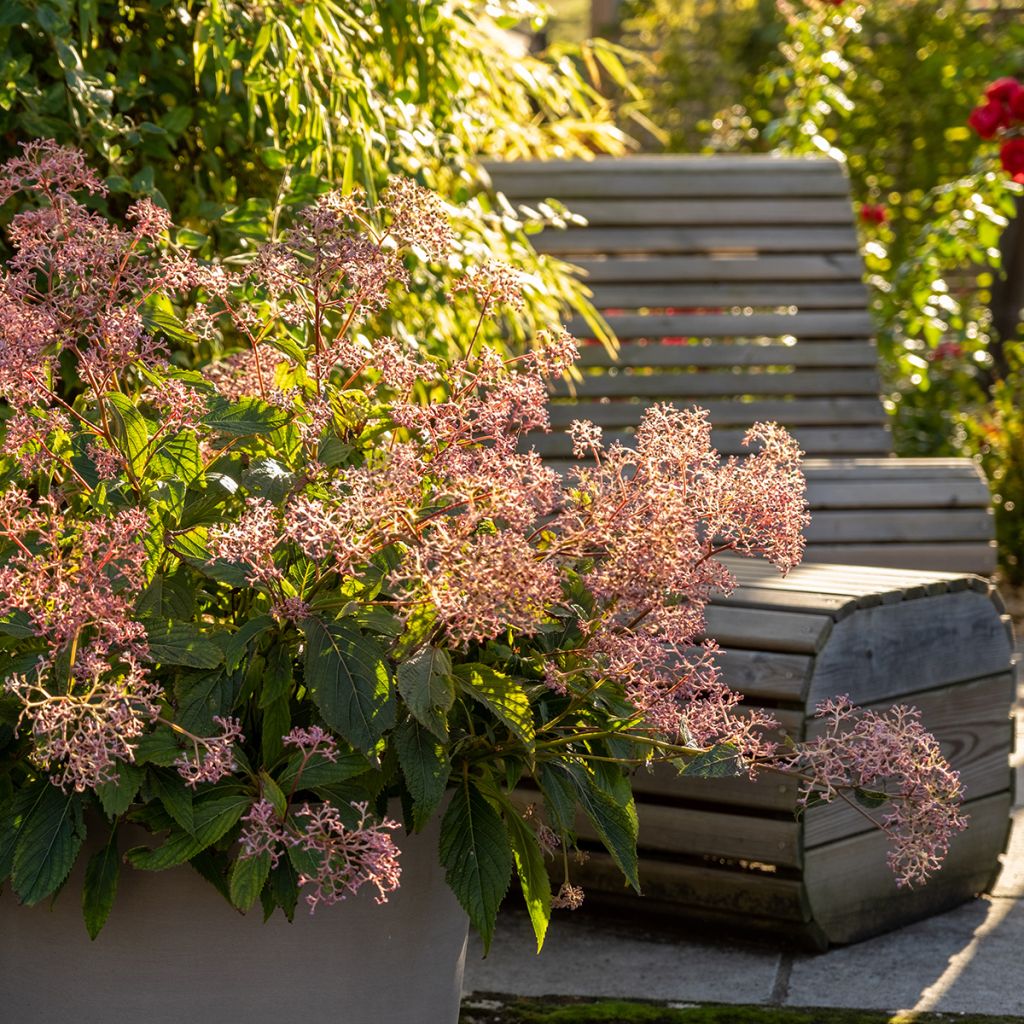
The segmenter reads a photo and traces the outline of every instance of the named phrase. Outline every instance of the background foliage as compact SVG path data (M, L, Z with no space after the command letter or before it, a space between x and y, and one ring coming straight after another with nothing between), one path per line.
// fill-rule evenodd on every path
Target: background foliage
M374 197L391 172L409 174L457 204L466 204L485 180L478 157L563 156L623 152L628 142L600 88L607 81L629 89L616 46L603 42L531 55L504 31L539 13L526 1L507 12L502 4L460 0L355 0L280 0L242 4L212 0L127 4L112 0L11 0L0 13L0 157L11 155L20 139L48 137L78 145L105 174L116 201L148 193L175 212L179 243L206 257L260 241L281 223L283 197L300 206L329 182L347 191L358 184ZM511 262L528 274L527 312L521 336L557 317L564 304L585 305L582 293L555 262L536 257L512 209L496 209L483 195L467 205L457 226L467 263L488 255ZM447 300L424 278L398 312L411 329L452 342L468 313L461 298Z

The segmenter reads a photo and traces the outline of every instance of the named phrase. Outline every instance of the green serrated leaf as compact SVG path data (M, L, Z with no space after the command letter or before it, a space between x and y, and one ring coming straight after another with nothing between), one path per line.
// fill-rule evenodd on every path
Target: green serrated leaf
M444 794L450 774L450 762L444 746L435 735L413 719L407 719L398 726L393 735L402 772L413 801L413 823L416 830L420 830L436 810Z
M322 622L311 618L303 621L302 627L306 637L305 681L319 710L327 724L354 747L369 753L387 729L394 725L396 709L390 674L384 652L376 642L344 622Z
M153 769L150 774L150 780L154 791L168 813L179 826L190 834L194 832L194 793L177 772L166 769Z
M560 765L545 762L540 765L538 773L538 782L543 796L548 819L555 830L562 833L572 832L575 828L577 806L576 789L570 774Z
M607 779L602 780L596 772L592 772L582 765L566 766L575 787L578 800L597 831L600 838L631 886L639 893L637 845L638 823L635 804L631 795L624 802L621 791L613 796Z
M241 681L239 673L228 674L219 671L197 675L191 674L179 682L175 689L179 707L176 720L179 725L193 734L208 735L216 731L215 716L226 716L233 708Z
M446 880L482 937L485 956L489 950L493 936L497 911L507 891L511 877L513 858L506 830L501 817L472 781L464 781L455 789L441 824L440 858L446 873Z
M535 741L535 731L529 699L523 687L511 678L486 665L478 664L469 664L456 667L455 674L460 686L463 690L490 710L526 747L531 752Z
M278 782L285 792L289 792L299 784L304 790L337 784L365 773L370 766L364 755L354 752L336 754L336 761L331 761L319 753L312 755L299 775L304 755L296 752L291 757L278 778Z
M250 643L263 633L275 627L276 623L270 615L258 615L244 622L235 633L220 640L220 644L224 652L225 666L228 671L232 671L239 666L245 657Z
M251 796L244 794L231 794L205 798L195 802L193 809L194 815L194 828L192 833L173 828L168 840L161 846L154 849L138 848L128 851L126 858L133 866L142 870L161 870L185 862L220 839L234 826L251 803Z
M270 873L268 888L275 904L281 908L289 921L293 921L299 893L298 880L298 874L289 858L283 856Z
M136 765L153 764L161 766L170 766L183 754L183 748L178 741L174 732L167 726L159 725L150 733L144 735L136 742L134 750Z
M134 801L144 778L145 770L136 764L128 764L118 761L116 769L118 781L105 783L94 789L105 813L110 820L126 813Z
M282 737L290 731L292 722L291 716L290 703L287 697L273 702L267 706L262 708L261 735L261 752L264 763L273 764L279 757L283 748Z
M536 937L538 954L542 949L551 915L551 883L544 857L534 831L508 800L503 802L503 814L518 876L524 899Z
M80 794L66 794L54 786L50 785L24 821L15 847L12 876L12 887L23 904L31 906L51 896L66 880L85 837Z
M92 856L86 868L82 898L82 908L85 924L91 940L95 940L109 916L116 895L119 879L120 859L117 840L117 832L116 828L111 831L110 838L103 848Z
M153 457L150 464L150 473L160 478L167 478L181 483L187 486L199 478L202 473L203 464L198 445L197 437L193 431L186 430L173 435L163 442Z
M408 709L419 722L444 742L448 737L447 714L453 705L455 696L451 659L446 651L433 647L425 647L397 667L396 675L397 688Z
M261 793L264 798L270 801L279 817L283 820L287 811L287 797L279 785L264 769L259 772L260 777Z
M103 400L112 411L120 445L134 473L140 476L144 471L148 455L150 435L147 422L128 397L118 392L106 394Z
M222 663L224 656L220 647L201 633L197 627L190 623L146 623L150 656L153 661L161 664L206 669L216 668Z
M293 684L293 665L291 651L282 643L278 643L267 652L265 658L265 665L259 699L259 706L263 709L278 701L287 701L291 695Z
M239 855L233 863L229 881L230 902L239 910L245 912L251 908L259 896L269 876L271 865L271 856L269 852L263 852L251 857Z
M204 419L205 425L215 432L227 437L242 437L256 435L267 435L287 424L291 417L287 411L254 398L243 398L234 403L223 399L217 399L212 402L212 409Z
M688 760L681 772L682 775L709 778L716 778L736 776L744 773L738 749L734 744L723 743L715 746Z

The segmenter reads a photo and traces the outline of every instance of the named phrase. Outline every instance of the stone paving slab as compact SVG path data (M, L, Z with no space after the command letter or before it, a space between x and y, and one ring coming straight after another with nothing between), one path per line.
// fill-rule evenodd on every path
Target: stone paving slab
M765 1003L771 999L782 957L775 951L735 944L702 943L675 939L667 941L626 930L619 922L612 926L589 917L558 914L553 921L541 956L535 955L536 942L525 913L508 910L501 915L489 957L482 960L479 938L471 934L463 991L528 996L561 995L695 1002Z
M1024 1014L1024 989L1014 981L1020 977L1021 950L1024 946L1024 906L1012 899L978 899L946 913L863 943L832 950L821 956L794 958L783 1005L855 1008L890 1011L909 1010L957 1013Z

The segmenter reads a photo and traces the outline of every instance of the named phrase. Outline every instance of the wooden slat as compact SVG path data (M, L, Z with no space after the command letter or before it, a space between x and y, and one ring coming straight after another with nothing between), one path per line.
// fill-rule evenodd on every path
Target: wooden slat
M617 338L623 341L638 338L682 337L720 338L789 337L803 339L840 339L870 336L875 328L870 317L865 311L838 311L829 313L801 312L790 314L766 313L733 313L648 314L606 315L607 323ZM590 327L580 318L572 318L566 328L580 338L589 337Z
M990 496L988 490L980 480L920 481L902 481L895 478L890 481L840 481L836 482L814 479L808 482L807 494L809 505L818 510L833 509L891 508L910 509L959 508L987 508Z
M542 253L570 257L575 255L613 253L620 256L632 253L649 253L653 254L786 252L791 253L856 253L858 249L857 237L851 225L783 227L745 226L642 227L638 229L621 227L577 228L544 231L532 237L535 248Z
M922 724L939 740L943 753L960 774L966 796L975 799L1007 790L1012 782L1009 756L1013 747L1013 730L1010 713L1015 694L1014 673L1008 672L967 683L900 698L920 711ZM829 804L819 804L808 809L804 816L804 846L811 848L873 829L861 811L840 799ZM809 739L825 730L821 719L811 719L806 733ZM891 702L871 706L873 710L883 711ZM886 812L884 807L870 813L877 819Z
M662 199L643 196L637 198L605 197L598 199L579 199L570 204L570 211L594 227L610 226L759 225L849 225L852 213L850 201L846 197L826 198L735 198Z
M982 576L991 576L997 568L997 552L993 541L986 545L978 543L968 544L947 543L941 544L851 544L847 545L825 544L810 544L805 550L804 561L841 562L870 566L884 566L922 570L938 567L946 571L978 574Z
M853 942L950 908L987 889L998 869L998 856L1005 847L1009 826L1010 796L1008 792L968 802L964 809L972 820L967 830L954 838L941 870L925 886L899 889L886 862L887 843L884 834L870 832L806 852L804 879L814 919L833 943Z
M797 370L791 372L763 373L714 372L672 373L632 373L628 372L589 374L575 385L575 395L593 397L678 397L695 398L704 396L759 395L855 396L877 394L879 380L876 372L868 370ZM565 382L558 382L554 389L555 395L568 396L571 390Z
M760 772L755 780L742 776L705 779L681 777L672 767L661 765L649 772L641 771L633 776L633 789L639 801L649 798L664 800L668 798L715 806L735 807L749 813L766 815L773 814L792 820L797 806L798 786L794 779L776 773Z
M867 542L898 543L947 541L987 541L993 534L992 515L988 509L894 510L875 511L862 509L854 511L817 511L804 533L810 543L863 543Z
M838 694L848 694L856 705L886 699L897 700L901 695L1005 672L1010 662L1011 649L996 612L987 596L969 590L867 609L836 624L816 664L808 695L810 706Z
M805 310L821 309L854 310L865 307L868 292L860 281L810 283L786 281L725 282L694 284L683 283L627 284L596 284L591 287L593 305L599 309L618 308L626 309L680 307L722 308L727 307L760 307L771 308L795 306Z
M755 610L717 605L707 607L707 619L706 635L714 639L723 647L813 654L821 650L828 638L833 626L832 619L826 615Z
M724 281L825 281L860 280L863 274L863 265L859 257L854 255L822 254L818 255L776 255L770 258L751 256L737 256L718 258L695 256L623 259L612 257L601 259L576 261L576 265L586 273L586 284Z
M755 422L772 421L783 422L791 426L818 426L831 424L884 426L887 421L880 402L875 398L803 398L797 401L784 399L764 399L755 401L727 400L702 401L700 406L708 411L710 420L714 424L713 439L717 439L717 428L732 426L748 427ZM622 427L639 424L645 410L658 403L653 400L624 400L613 401L582 401L564 404L553 403L549 408L552 427L565 428L578 419L589 420L603 427ZM921 493L935 492L946 504L957 505L954 495L963 494L960 504L976 505L977 501L967 502L967 488L962 486L956 490L929 483ZM845 483L818 483L816 488L824 495L849 498L849 489L857 485ZM877 492L892 499L897 483L876 485ZM849 507L838 503L835 507Z
M879 355L874 345L865 339L848 341L808 342L777 344L725 342L675 343L642 343L624 344L615 352L610 352L601 345L585 345L576 364L579 368L610 367L657 367L680 368L746 366L843 367L875 367Z
M591 159L569 158L542 160L487 161L485 165L491 174L506 171L511 175L544 179L552 173L563 171L579 176L619 175L623 170L630 169L653 175L662 174L674 175L706 172L712 168L716 175L747 172L766 174L776 173L784 175L845 177L842 166L833 160L817 155L791 157L766 154L731 154L713 155L681 154L644 154L625 158L601 156Z
M888 457L884 458L847 460L806 460L803 469L808 479L827 480L848 480L859 483L863 481L904 479L917 481L957 479L973 480L982 479L978 465L969 458L944 458L924 459Z
M749 915L789 922L804 922L810 920L800 880L758 871L734 870L645 858L640 865L640 880L643 893L651 900L668 901L679 907L728 913L732 917L743 919ZM607 854L594 851L585 864L573 871L585 890L622 893L624 885L621 873ZM642 897L635 902L635 912L642 913L644 904Z
M832 427L794 427L791 431L803 450L816 454L883 454L891 448L891 439L886 427L863 426L844 429ZM525 446L533 448L543 456L565 458L571 455L572 445L568 435L560 433L529 433L524 438ZM714 432L714 444L722 455L741 454L751 450L742 443L745 431L720 430ZM629 446L635 441L633 433L617 433L605 434L605 442L609 445L617 441ZM832 534L824 534L822 539L832 539ZM898 515L898 513L878 513L878 515ZM838 516L847 513L832 513Z

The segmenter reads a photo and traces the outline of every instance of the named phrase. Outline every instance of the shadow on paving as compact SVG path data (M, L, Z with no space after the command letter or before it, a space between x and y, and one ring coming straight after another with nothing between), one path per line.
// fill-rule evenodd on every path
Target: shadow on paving
M830 1008L797 1008L729 1005L681 1006L635 1001L607 1000L583 1000L560 997L517 999L477 994L464 1001L460 1024L1024 1024L1023 1017L903 1012L897 1014Z

